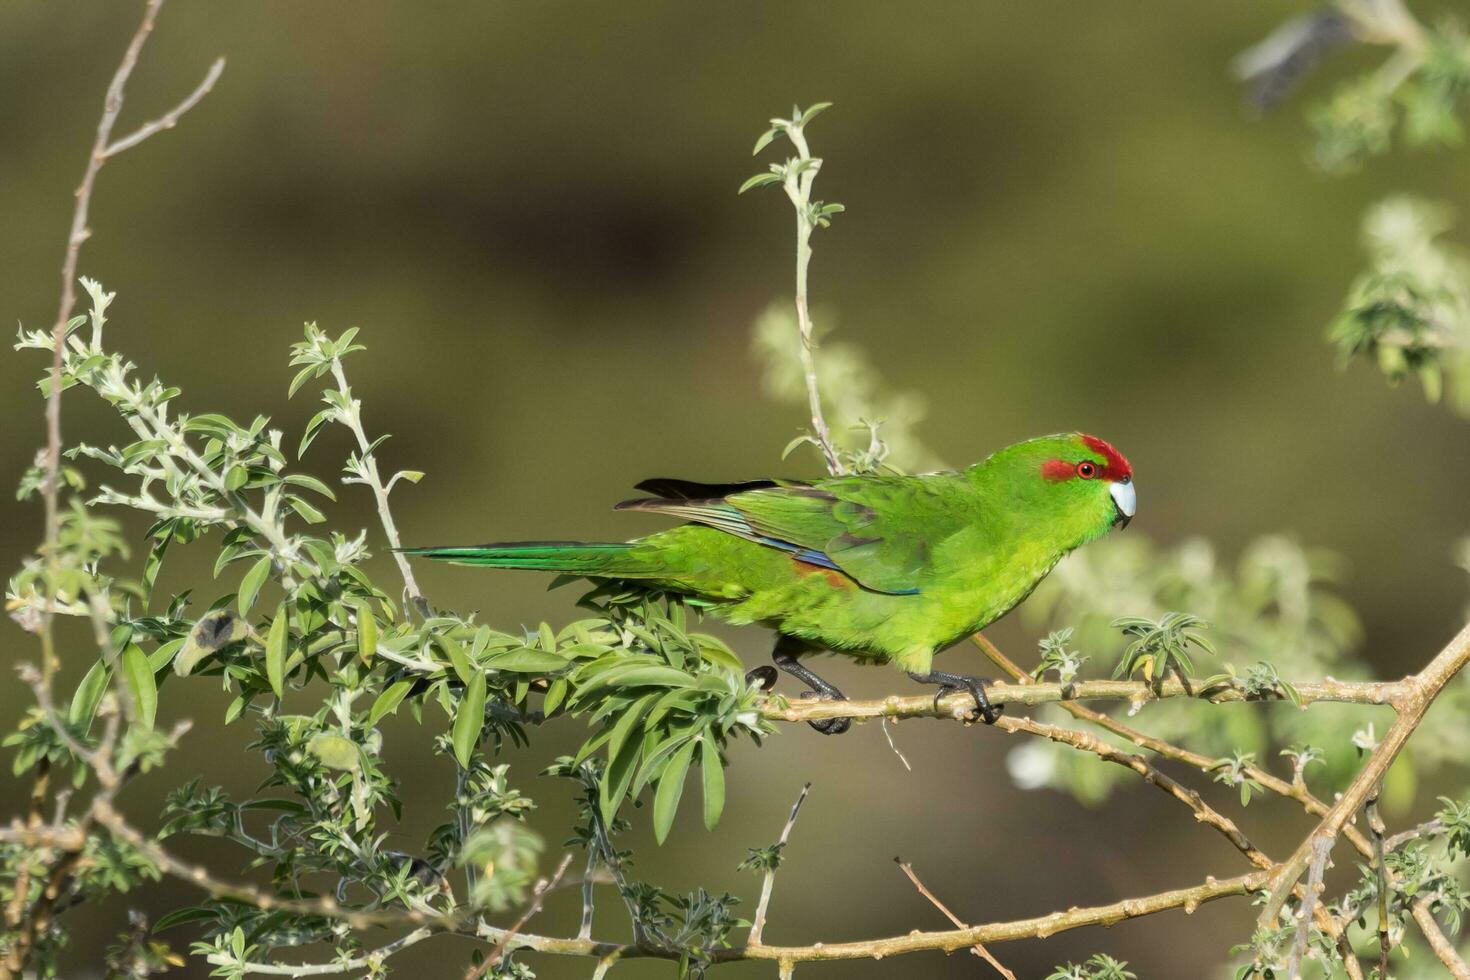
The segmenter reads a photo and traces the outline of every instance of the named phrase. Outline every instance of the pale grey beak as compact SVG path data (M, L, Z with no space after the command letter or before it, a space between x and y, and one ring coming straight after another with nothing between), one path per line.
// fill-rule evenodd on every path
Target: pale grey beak
M1136 512L1136 492L1130 477L1126 479L1109 483L1109 491L1115 505L1117 517L1115 522L1126 528Z

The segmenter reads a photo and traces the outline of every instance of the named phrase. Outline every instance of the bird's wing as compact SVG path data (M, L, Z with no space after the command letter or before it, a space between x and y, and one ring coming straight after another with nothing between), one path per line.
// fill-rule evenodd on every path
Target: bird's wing
M666 498L627 501L617 507L663 513L715 528L790 553L799 560L843 572L867 589L894 594L916 594L931 547L976 520L974 499L961 478L951 473L920 476L860 476L837 478L814 485L770 482L721 486L734 490L722 495L693 496L704 486L676 481L660 481L643 489L667 492Z

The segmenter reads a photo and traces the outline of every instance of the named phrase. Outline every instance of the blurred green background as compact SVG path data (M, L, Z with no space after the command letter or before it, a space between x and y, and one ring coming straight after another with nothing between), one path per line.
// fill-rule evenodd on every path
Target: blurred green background
M1228 557L1253 535L1284 529L1350 559L1347 594L1366 622L1366 657L1387 677L1423 663L1456 625L1467 595L1449 543L1470 528L1465 424L1363 367L1339 375L1321 335L1361 262L1356 230L1363 207L1393 188L1469 203L1461 155L1397 155L1352 178L1325 178L1307 166L1299 100L1265 120L1251 120L1226 65L1285 15L1274 5L905 3L571 3L195 2L169 4L132 84L120 132L174 102L220 53L230 61L219 87L179 128L112 162L101 175L81 269L116 291L110 344L184 390L183 408L268 415L291 433L316 409L310 396L286 401L286 349L309 319L333 333L360 324L369 351L349 362L370 430L394 432L385 465L428 470L422 485L396 494L398 521L410 542L633 536L655 526L607 508L650 474L715 480L816 472L815 456L777 457L803 417L760 397L751 320L791 289L791 215L777 191L737 197L755 134L793 102L835 101L810 134L825 165L817 193L850 209L817 237L811 285L818 316L870 353L893 386L923 391L931 413L921 432L943 458L965 464L1019 438L1071 427L1106 435L1134 461L1141 503L1131 534L1211 537ZM870 724L839 740L788 728L764 747L737 750L725 820L713 835L685 820L661 850L635 817L640 873L670 888L759 889L732 869L747 848L773 840L802 781L816 784L777 883L770 942L860 938L943 925L891 864L901 854L969 922L1038 914L1245 870L1239 856L1147 786L1133 786L1095 813L1060 795L1013 789L1001 763L1012 742L996 731L911 722L896 733L914 771L905 771ZM5 314L33 328L52 322L66 223L105 87L141 5L10 1L0 6L0 294ZM995 950L1022 977L1100 949L1129 960L1144 977L1192 974L1248 935L1249 907L1239 903ZM432 598L507 627L570 617L574 590L544 593L544 579L435 567L419 571ZM0 453L12 484L43 442L35 353L5 356ZM428 734L408 724L390 732L408 807L403 840L421 840L453 783L446 759L423 765ZM246 792L260 775L239 752L248 730L190 738L179 765ZM543 803L537 824L553 836L570 812L563 788L532 776L543 760L578 736L572 721L511 761L517 783ZM971 956L802 968L801 976L986 975ZM64 408L68 440L126 441L106 409L73 397ZM40 538L38 506L10 503L2 515L8 566ZM1246 831L1278 850L1306 825L1289 810L1252 807ZM77 912L73 975L85 978L113 921ZM835 666L831 676L855 695L909 688L898 674ZM332 516L347 527L374 526L365 496L347 491ZM1029 666L1036 637L1007 621L994 636ZM539 928L575 930L575 896L554 898ZM130 791L129 810L148 823L167 777ZM748 662L764 662L770 639L753 629L728 635ZM213 557L204 551L173 566L174 589L203 578ZM327 477L347 445L322 438L307 461ZM440 947L416 960L423 976L459 975ZM10 625L5 661L35 657L34 641ZM588 964L541 962L544 977L586 976ZM615 976L668 976L671 966L627 963ZM218 718L214 693L197 687L195 718ZM18 711L21 686L4 680L0 705ZM66 684L91 660L80 634ZM978 658L956 651L947 667L982 671ZM769 968L736 967L719 975L768 976Z

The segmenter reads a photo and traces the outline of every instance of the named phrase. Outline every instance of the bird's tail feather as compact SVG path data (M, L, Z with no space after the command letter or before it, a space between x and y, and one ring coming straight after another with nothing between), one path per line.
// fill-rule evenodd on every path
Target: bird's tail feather
M657 571L646 558L637 554L631 544L535 541L492 543L483 545L406 548L401 550L403 554L465 565L561 572L588 576L626 578L650 577Z

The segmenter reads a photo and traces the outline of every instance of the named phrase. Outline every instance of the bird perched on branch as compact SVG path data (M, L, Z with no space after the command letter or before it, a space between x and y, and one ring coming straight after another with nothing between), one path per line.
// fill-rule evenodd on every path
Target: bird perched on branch
M668 515L686 524L625 543L525 542L405 549L408 554L460 564L556 572L668 591L691 597L731 624L766 624L778 632L773 662L828 699L844 699L843 693L799 662L804 654L827 650L865 661L894 663L918 681L973 693L981 719L993 723L1000 714L986 696L984 679L934 670L933 655L986 627L1025 599L1065 554L1133 518L1136 500L1130 464L1109 442L1079 432L1037 438L1009 446L966 470L918 475L848 475L808 483L779 480L707 485L675 479L649 479L636 487L651 496L619 503L615 508ZM811 723L827 735L845 731L851 720L840 718ZM770 685L777 675L767 667L751 672Z

